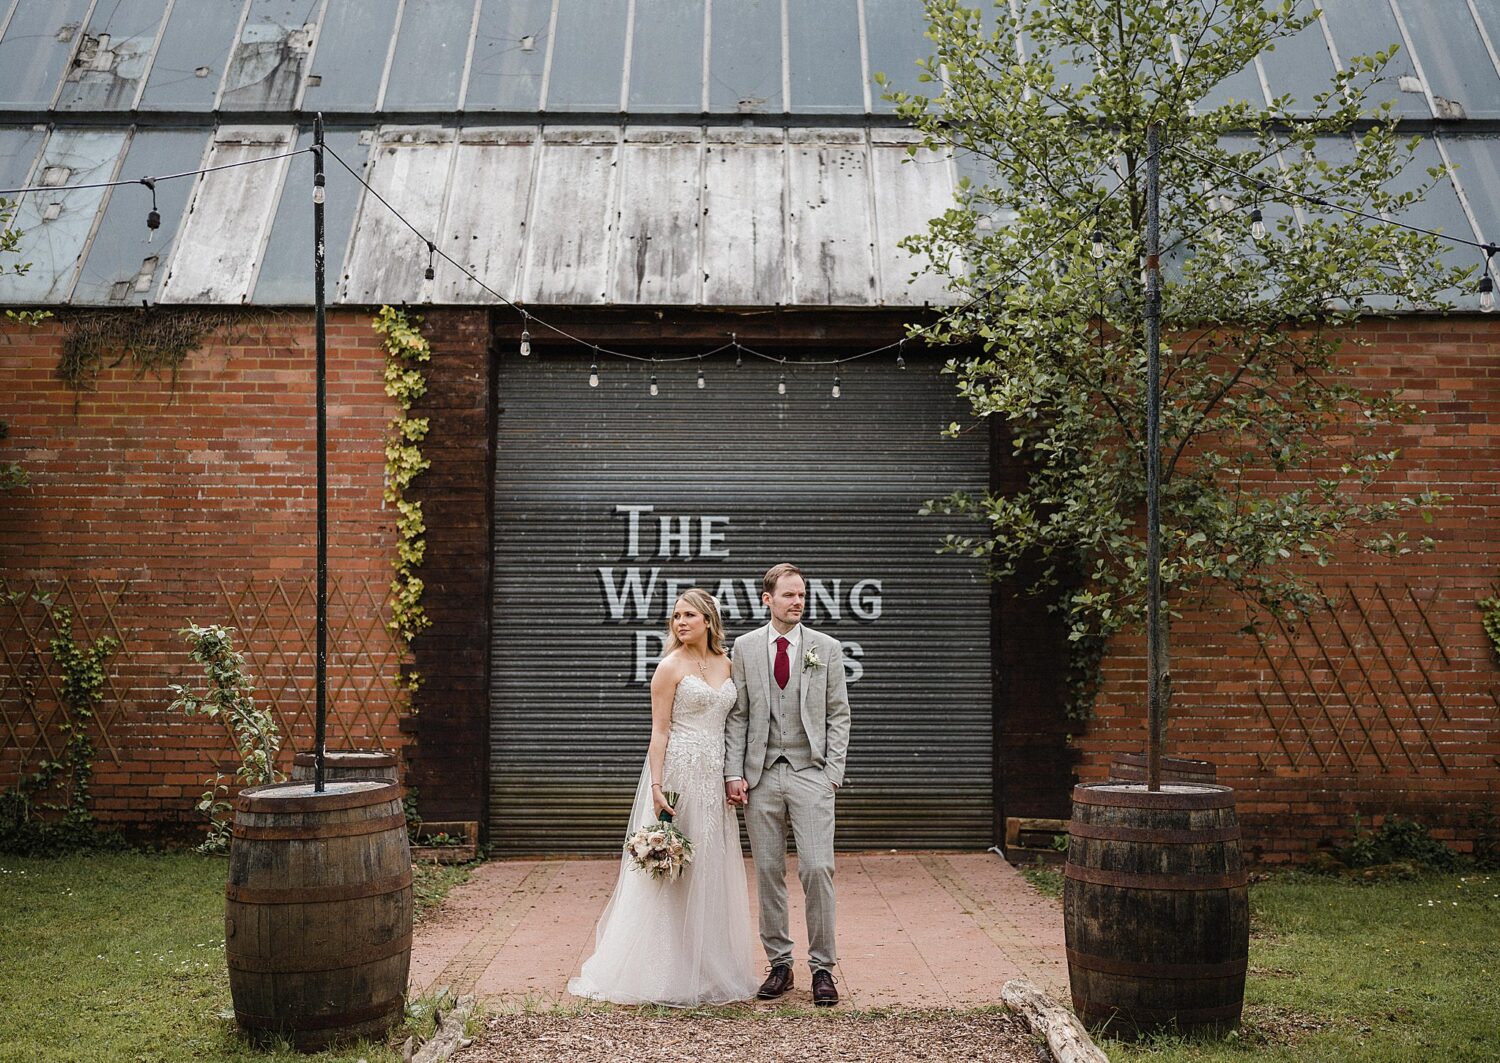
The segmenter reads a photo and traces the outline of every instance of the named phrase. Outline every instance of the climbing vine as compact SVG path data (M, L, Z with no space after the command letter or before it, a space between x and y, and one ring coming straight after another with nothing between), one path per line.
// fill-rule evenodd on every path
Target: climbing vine
M1498 659L1500 659L1500 583L1495 586L1495 592L1491 597L1479 600L1477 604L1481 611L1481 621L1484 629L1490 640L1493 649Z
M203 666L208 690L201 694L180 683L170 687L176 696L171 709L225 721L230 727L241 762L235 773L235 782L242 787L276 783L283 779L274 764L283 740L272 712L255 704L252 682L246 673L244 656L233 647L234 630L216 625L205 627L191 624L179 633L189 642L191 659ZM229 787L222 773L217 771L196 807L209 817L209 834L199 848L203 853L227 853L231 835L232 807L228 801Z
M391 618L386 625L408 648L412 639L432 623L420 603L425 584L417 573L425 554L425 525L421 502L406 498L407 488L431 463L421 455L420 442L428 435L429 419L410 415L411 404L426 392L426 381L420 364L431 360L430 344L419 330L420 318L409 316L405 311L384 305L374 320L374 328L383 336L386 355L384 377L386 393L396 401L399 410L389 423L385 449L386 456L384 499L395 507L398 537L390 598ZM403 676L407 690L415 691L421 680L417 673L408 668Z
M50 609L55 635L49 642L54 664L60 672L59 698L63 712L59 730L64 742L59 756L42 760L35 771L23 776L17 787L0 794L0 849L24 853L62 851L103 843L114 844L117 838L96 836L89 801L95 751L92 732L97 706L103 701L107 662L119 648L119 640L108 634L100 635L85 649L74 639L72 611L64 607ZM40 800L39 795L55 790L61 793L57 800Z

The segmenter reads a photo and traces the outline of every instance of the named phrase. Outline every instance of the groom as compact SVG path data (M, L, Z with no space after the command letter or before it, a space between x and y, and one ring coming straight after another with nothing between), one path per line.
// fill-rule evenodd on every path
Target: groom
M835 966L834 825L835 793L842 783L850 729L850 714L841 644L835 639L800 625L806 599L806 585L798 567L785 562L772 567L764 576L762 600L770 609L771 623L736 639L733 650L733 672L738 698L726 721L726 795L731 803L743 805L757 876L761 939L772 969L757 993L760 999L775 999L793 987L792 944L788 927L786 872L787 826L790 822L798 853L798 871L805 897L814 1005L831 1006L839 1001L831 969Z

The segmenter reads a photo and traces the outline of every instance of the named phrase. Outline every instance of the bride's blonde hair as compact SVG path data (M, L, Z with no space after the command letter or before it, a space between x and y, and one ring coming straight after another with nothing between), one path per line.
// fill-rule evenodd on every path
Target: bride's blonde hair
M716 656L723 655L725 651L724 633L716 599L702 588L692 587L682 592L673 603L674 613L676 602L686 602L705 617L707 630L707 646L709 653ZM674 626L668 616L666 640L662 656L668 655L681 645L675 634Z

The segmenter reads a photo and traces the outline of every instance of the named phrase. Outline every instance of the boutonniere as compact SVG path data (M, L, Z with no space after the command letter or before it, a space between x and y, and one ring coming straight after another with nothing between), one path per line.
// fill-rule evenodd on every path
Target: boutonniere
M810 649L804 654L803 663L803 670L814 669L821 667L823 663L815 651Z

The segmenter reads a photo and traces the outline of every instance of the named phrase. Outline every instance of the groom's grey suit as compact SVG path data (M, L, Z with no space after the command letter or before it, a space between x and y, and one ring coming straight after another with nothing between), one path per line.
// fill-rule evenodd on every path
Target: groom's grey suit
M797 655L789 660L791 675L784 690L776 684L771 663L773 629L769 624L736 639L733 651L733 672L738 698L726 721L725 779L744 778L748 787L746 822L757 874L761 939L771 965L792 964L792 946L788 926L786 872L787 827L790 823L798 854L798 872L805 894L811 968L830 971L835 965L834 826L835 790L842 785L850 730L850 714L841 644L835 639L801 625ZM819 660L815 666L806 663L809 652Z

